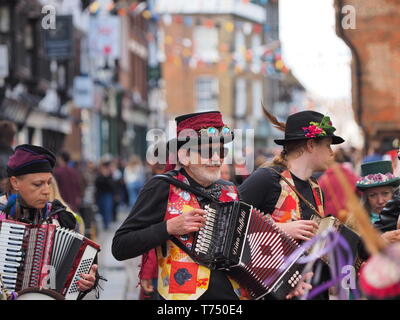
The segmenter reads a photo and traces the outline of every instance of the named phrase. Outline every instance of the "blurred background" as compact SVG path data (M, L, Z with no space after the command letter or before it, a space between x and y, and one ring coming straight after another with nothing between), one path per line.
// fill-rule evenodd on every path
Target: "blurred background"
M62 196L69 206L83 217L84 234L103 245L100 267L107 281L100 299L138 299L137 274L140 258L123 263L114 260L110 252L112 237L134 203L138 192L148 178L163 170L163 166L151 166L146 162L147 132L155 127L173 136L169 121L184 113L214 110L222 111L225 122L235 129L255 129L253 151L256 167L280 151L272 142L282 134L270 125L262 113L261 102L283 122L290 114L303 110L315 110L331 116L338 134L347 140L338 151L357 173L362 160L391 159L397 171L396 155L399 145L400 119L400 4L397 0L93 0L0 0L0 119L14 123L15 134L11 145L0 145L0 152L18 144L31 143L49 148L59 156L58 169L55 174ZM112 197L112 214L101 212L102 203ZM227 177L239 184L251 171L235 176L229 171Z

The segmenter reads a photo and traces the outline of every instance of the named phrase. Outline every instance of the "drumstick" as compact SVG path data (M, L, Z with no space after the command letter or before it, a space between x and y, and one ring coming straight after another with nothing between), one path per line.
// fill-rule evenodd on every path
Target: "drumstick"
M340 169L338 165L332 166L332 168L338 180L345 192L347 196L346 206L349 212L353 214L357 222L357 226L356 227L363 239L366 245L367 250L372 254L383 251L382 250L386 247L385 243L378 232L373 226L368 217L369 216L364 207L361 205L359 200L356 196L348 181Z

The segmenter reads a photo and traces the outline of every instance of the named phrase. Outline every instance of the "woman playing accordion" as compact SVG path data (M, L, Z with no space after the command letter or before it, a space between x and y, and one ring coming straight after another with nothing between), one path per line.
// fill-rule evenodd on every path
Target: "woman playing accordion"
M0 224L1 228L0 251L0 274L2 278L3 290L9 299L16 298L17 294L4 290L4 284L8 281L13 289L12 284L21 280L13 277L12 272L17 273L14 268L23 259L24 254L12 247L20 239L24 238L24 230L41 230L47 225L53 232L57 228L66 234L76 229L77 222L73 214L65 209L59 200L50 201L52 174L56 159L53 153L42 147L24 144L16 147L14 153L9 159L7 166L8 181L6 193L0 196ZM88 273L80 274L80 280L75 284L78 291L77 298L81 299L94 288L96 283L97 265L92 264Z

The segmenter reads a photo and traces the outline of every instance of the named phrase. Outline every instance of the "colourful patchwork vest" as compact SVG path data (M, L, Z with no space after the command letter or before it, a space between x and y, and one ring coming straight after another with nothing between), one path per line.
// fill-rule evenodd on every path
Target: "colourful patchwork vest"
M301 219L301 214L300 199L290 186L281 178L280 181L281 193L275 206L275 209L272 214L273 221L281 223L293 221ZM311 186L314 198L318 211L321 216L324 216L324 212L322 200L322 192L316 180L310 177L309 182ZM289 170L286 170L281 173L294 187L294 182Z
M166 241L166 253L164 256L161 247L157 247L158 277L158 291L163 298L169 300L193 300L197 299L205 293L209 285L211 270L194 262L191 257L170 240ZM184 206L189 206L195 208L201 208L195 195L170 184L170 189L167 209L164 220L168 220L181 214ZM222 185L221 195L219 199L222 202L226 202L238 200L238 193L235 185ZM237 282L232 279L228 276L235 292L240 299L248 299L246 291L239 286ZM178 238L186 247L191 248L193 241L193 233L187 235L183 235ZM175 178L182 182L189 183L186 177L179 173Z

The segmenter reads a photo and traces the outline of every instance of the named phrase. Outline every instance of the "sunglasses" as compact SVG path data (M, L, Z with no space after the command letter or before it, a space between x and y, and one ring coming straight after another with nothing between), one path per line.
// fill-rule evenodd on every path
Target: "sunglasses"
M200 156L204 159L212 159L212 158L215 153L222 159L223 159L228 155L229 149L222 146L220 147L213 147L205 148L207 147L199 148L193 148L194 151L197 151Z

